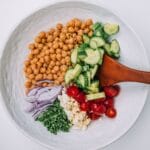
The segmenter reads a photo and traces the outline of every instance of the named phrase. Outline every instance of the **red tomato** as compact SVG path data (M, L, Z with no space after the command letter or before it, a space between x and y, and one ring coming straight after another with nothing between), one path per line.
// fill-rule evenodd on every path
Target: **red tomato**
M119 86L115 85L116 86L108 86L104 87L104 91L107 97L114 97L118 95L120 90Z
M102 104L105 99L106 98L102 98L94 100L95 103Z
M73 85L71 87L70 85L67 89L67 95L72 97L76 97L74 96L78 95L79 91L78 87Z
M89 105L87 102L84 102L80 104L80 107L81 111L88 111Z
M107 108L110 107L114 107L114 99L112 98L107 98L103 103Z
M92 120L96 120L100 118L101 116L102 115L98 115L94 113L88 113L88 117Z
M102 114L106 112L106 108L103 104L99 104L93 103L91 106L91 111L96 114L98 115Z
M86 96L84 92L79 92L78 94L74 96L75 100L79 102L80 103L85 102L86 98Z
M105 113L107 117L111 118L115 118L117 114L117 112L115 108L109 108L105 111L107 112Z

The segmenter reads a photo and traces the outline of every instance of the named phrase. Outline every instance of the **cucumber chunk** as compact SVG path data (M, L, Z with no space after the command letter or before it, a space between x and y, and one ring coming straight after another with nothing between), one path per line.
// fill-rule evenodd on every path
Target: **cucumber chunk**
M97 47L101 47L106 44L105 43L105 42L103 38L99 37L92 37L90 41L90 47L94 49L99 48Z
M94 65L98 63L101 58L99 51L97 50L93 51L95 50L90 50L92 51L88 51L87 55L88 55L84 60L84 62L90 65Z
M90 94L86 95L86 98L88 101L97 99L104 98L106 97L104 92L98 92L100 93Z
M115 39L113 40L112 40L110 48L110 52L111 50L112 52L117 54L118 52L119 54L120 48L118 41Z
M91 78L92 80L96 74L96 73L98 69L98 65L94 65L94 67L92 68L90 68Z
M74 49L73 50L71 54L71 62L74 64L78 63L77 62L78 53L78 49L76 48Z
M70 83L71 80L72 82L73 78L73 69L70 69L66 72L65 77L65 83L68 84Z
M76 64L72 72L73 74L73 79L77 78L81 72L82 71L82 67L78 64Z
M113 24L107 23L104 25L104 29L105 33L107 33L109 35L113 35L119 32L119 25L117 24Z
M77 85L81 88L85 88L88 84L87 78L82 74L81 73L76 81Z
M89 44L90 40L90 38L86 35L84 33L83 38L84 43L85 43Z

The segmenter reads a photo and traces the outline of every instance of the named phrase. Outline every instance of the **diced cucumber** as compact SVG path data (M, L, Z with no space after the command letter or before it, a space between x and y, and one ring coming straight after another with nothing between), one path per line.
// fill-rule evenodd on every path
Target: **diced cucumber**
M86 87L86 90L85 91L90 94L97 93L99 92L99 88L92 87L90 86L91 87Z
M117 24L113 24L107 23L104 25L104 29L105 33L109 34L107 35L112 35L117 33L118 31L119 33L119 25Z
M85 49L85 53L88 55L91 55L92 54L94 50L93 49L88 47L88 48Z
M93 82L92 80L90 87L97 88L99 88L99 81L98 80L94 80Z
M104 45L104 50L105 48L106 52L110 51L110 45L111 44L107 43Z
M78 51L78 57L81 61L82 60L87 56L85 51Z
M104 51L104 49L100 48L98 48L98 49L100 53L101 58L98 64L101 65L103 61Z
M110 48L110 52L111 51L114 53L119 53L120 49L120 47L118 42L115 38L114 40L112 40Z
M88 87L90 85L91 81L91 75L89 71L88 70L85 74L86 77L88 82Z
M85 88L88 84L87 78L82 74L81 73L76 81L77 85L81 88Z
M65 83L68 84L70 83L71 80L72 82L73 78L73 69L70 69L66 72L65 77Z
M78 77L82 70L82 69L81 65L77 64L76 64L72 72L73 76L73 80L74 79Z
M100 93L90 94L86 95L86 98L88 101L97 99L104 98L106 97L104 92L98 92Z
M97 47L101 47L106 44L105 43L105 42L103 38L99 37L92 37L90 41L90 47L94 49L99 48Z
M77 62L78 50L76 47L75 50L74 48L71 54L71 62L74 64L78 63Z
M96 73L98 69L98 65L94 65L94 67L92 68L90 68L91 78L92 80L96 74Z
M86 35L84 33L83 38L84 43L85 43L89 44L90 40L90 38Z
M102 36L102 34L100 30L96 30L94 33L95 36Z
M97 22L92 25L92 29L95 31L96 30L102 26L102 24L98 22Z
M97 50L94 51L94 50L91 51L86 54L88 55L84 60L84 62L88 64L93 65L97 64L101 58L99 51Z
M85 65L83 66L82 67L82 72L85 72L90 70L90 69L89 65Z

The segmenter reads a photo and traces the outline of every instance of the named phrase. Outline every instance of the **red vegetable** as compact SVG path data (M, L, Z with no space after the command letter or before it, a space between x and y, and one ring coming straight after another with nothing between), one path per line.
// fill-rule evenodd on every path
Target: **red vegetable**
M104 104L107 108L110 107L114 107L114 99L112 98L108 98L103 102Z
M102 115L98 115L94 113L88 113L88 117L92 120L96 120L100 118L101 116Z
M80 92L73 98L76 98L74 99L80 103L85 102L86 98L85 93L84 92Z
M103 104L99 104L93 103L91 106L91 111L96 114L98 115L102 114L106 112L106 108Z
M80 107L81 111L88 111L89 105L87 102L84 102L80 104Z
M71 87L70 85L67 89L67 95L73 97L74 98L77 94L78 96L79 91L78 87L73 85Z
M109 108L105 111L107 112L105 113L107 117L111 118L115 118L117 114L117 112L115 108Z
M119 86L115 85L113 86L108 86L104 87L104 91L107 97L114 97L118 95L120 90Z

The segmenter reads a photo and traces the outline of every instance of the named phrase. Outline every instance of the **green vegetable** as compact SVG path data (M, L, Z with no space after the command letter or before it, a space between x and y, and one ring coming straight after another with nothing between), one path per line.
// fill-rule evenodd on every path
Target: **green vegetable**
M56 100L53 104L52 106L51 106L37 118L37 121L40 121L48 130L49 131L54 134L56 134L60 131L68 132L71 126L71 124L67 117L67 116L63 109L60 105L60 104L59 100Z

